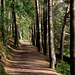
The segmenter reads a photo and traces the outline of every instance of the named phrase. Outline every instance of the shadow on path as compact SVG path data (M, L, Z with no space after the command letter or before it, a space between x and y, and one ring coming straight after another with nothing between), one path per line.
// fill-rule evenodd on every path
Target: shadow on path
M51 70L53 69L48 68L49 66L49 61L48 63L45 59L45 56L42 54L38 52L37 51L36 47L33 46L28 43L28 41L24 41L22 45L19 46L19 49L16 50L13 46L9 46L9 47L12 51L11 52L14 57L14 58L10 60L6 59L6 62L4 59L3 62L4 62L6 67L5 68L6 72L10 74L11 75L61 75L55 72L57 71Z

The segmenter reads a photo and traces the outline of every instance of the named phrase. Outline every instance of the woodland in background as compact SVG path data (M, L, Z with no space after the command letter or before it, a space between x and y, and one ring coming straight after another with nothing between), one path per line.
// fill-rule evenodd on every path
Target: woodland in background
M22 43L24 39L26 39L35 46L37 47L39 52L43 53L46 57L46 59L50 62L50 66L48 67L55 69L59 72L63 73L65 75L74 75L75 73L75 21L74 23L75 19L75 1L73 0L69 1L71 0L0 0L0 34L0 58L1 60L2 56L6 57L6 55L10 55L11 57L10 51L6 50L7 45L8 47L10 37L13 37L14 39L14 44L17 49L18 49L19 42Z

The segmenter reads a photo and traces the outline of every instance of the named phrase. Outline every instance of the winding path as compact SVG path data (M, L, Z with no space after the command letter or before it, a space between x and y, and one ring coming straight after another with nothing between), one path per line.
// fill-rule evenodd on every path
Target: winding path
M6 65L5 69L7 73L9 73L11 75L61 75L59 74L55 71L47 67L49 67L49 62L47 62L44 55L38 52L37 51L36 47L33 46L28 43L28 41L24 41L22 45L20 45L18 50L17 50L10 46L8 47L12 49L12 53L14 57L12 60L10 60L6 59L5 63Z

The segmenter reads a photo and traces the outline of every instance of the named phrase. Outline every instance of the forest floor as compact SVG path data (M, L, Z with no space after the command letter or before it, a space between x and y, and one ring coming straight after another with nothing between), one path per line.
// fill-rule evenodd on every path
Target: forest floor
M11 75L62 75L58 73L54 70L49 68L49 63L50 62L46 61L45 56L41 53L37 52L37 48L29 44L30 43L26 40L23 42L24 43L19 45L19 49L17 49L11 45L7 46L12 50L11 52L14 57L15 58L13 58L9 60L10 59L3 60L4 64L5 62L5 67L4 67L6 72Z

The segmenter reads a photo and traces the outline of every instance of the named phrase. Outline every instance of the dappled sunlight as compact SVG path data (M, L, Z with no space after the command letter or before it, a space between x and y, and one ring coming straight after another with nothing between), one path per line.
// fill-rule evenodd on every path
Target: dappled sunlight
M75 0L66 0L0 0L0 39L0 64L1 62L0 69L0 75L60 75L61 72L64 75L71 75L69 74L75 75L75 64L74 60L75 56L75 13Z
M58 73L56 73L52 70L45 70L41 69L43 70L38 69L38 70L31 69L27 69L15 68L10 68L12 69L8 68L4 68L7 70L11 72L15 72L14 74L18 72L24 73L24 74L28 72L31 73L35 73L33 74L38 73L38 75L41 73L48 75L49 74L58 75ZM11 74L12 74L13 73L11 73ZM59 73L59 75L60 75L60 74Z
M27 40L23 42L24 43L20 45L19 48L18 50L17 48L17 50L12 47L13 46L7 46L12 50L11 53L14 57L12 60L7 59L1 61L3 61L5 66L7 66L5 68L6 72L10 74L11 75L31 75L29 74L36 75L43 75L41 74L46 75L50 75L48 74L52 75L50 74L55 75L61 75L57 73L56 72L56 71L52 69L49 68L49 62L47 62L44 55L38 52L37 51L35 47L27 43L29 42Z

